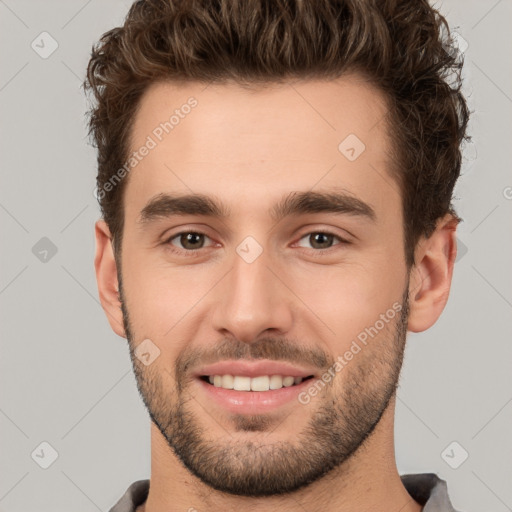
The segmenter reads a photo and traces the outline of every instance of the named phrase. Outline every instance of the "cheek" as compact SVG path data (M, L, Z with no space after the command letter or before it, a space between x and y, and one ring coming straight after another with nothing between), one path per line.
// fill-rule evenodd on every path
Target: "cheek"
M130 316L130 320L139 335L160 339L168 333L201 299L216 281L211 269L201 265L195 266L175 268L162 262L162 259L153 258L133 252L123 263L123 287Z
M311 274L301 271L289 273L290 282L295 282L294 291L301 299L307 308L314 312L314 317L307 311L307 317L327 325L331 333L338 352L342 350L366 328L374 325L381 315L392 309L394 304L401 301L405 283L400 267L385 263L383 259L376 258L372 263L368 261L333 267L319 266Z

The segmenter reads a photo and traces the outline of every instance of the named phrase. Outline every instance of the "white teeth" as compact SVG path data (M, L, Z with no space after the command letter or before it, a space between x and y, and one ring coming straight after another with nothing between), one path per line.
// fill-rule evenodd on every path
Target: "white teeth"
M242 376L235 376L234 378L233 389L240 391L250 391L251 387L251 379L250 377Z
M251 379L251 390L254 391L268 391L269 389L269 377L267 376L259 376L261 377L256 377Z
M222 378L222 387L226 389L233 389L234 387L234 377L231 375L223 375Z
M283 380L282 376L278 375L272 375L270 378L269 387L274 390L279 389L283 387Z
M271 390L275 390L299 384L303 381L303 377L284 376L278 375L250 377L246 376L233 376L229 374L224 375L219 375L209 376L208 379L210 383L217 387L221 387L225 389L233 389L239 391L257 391L261 392Z
M293 385L294 383L294 377L290 376L288 376L283 378L283 386L288 387Z

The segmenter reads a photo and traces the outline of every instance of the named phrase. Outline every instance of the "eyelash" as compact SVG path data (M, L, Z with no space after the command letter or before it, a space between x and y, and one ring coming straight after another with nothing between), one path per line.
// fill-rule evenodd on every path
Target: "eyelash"
M171 252L180 255L185 253L189 256L196 257L200 255L200 250L205 248L193 249L190 250L177 248L171 244L171 241L185 234L192 234L201 235L209 238L207 234L201 231L191 230L187 231L184 231L174 234L163 243L168 246ZM320 231L313 231L306 233L300 237L299 241L308 236L315 234L321 234L329 236L332 236L337 239L340 243L334 245L326 249L312 249L302 248L309 252L311 251L317 255L324 254L332 250L336 250L337 245L349 245L351 242L328 230L324 230Z

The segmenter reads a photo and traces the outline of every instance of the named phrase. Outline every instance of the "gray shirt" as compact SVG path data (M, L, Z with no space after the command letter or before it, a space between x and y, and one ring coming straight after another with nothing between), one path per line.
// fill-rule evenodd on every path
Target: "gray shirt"
M426 473L424 474L412 474L402 475L401 479L404 486L413 499L423 506L422 512L457 512L453 507L449 499L446 482L433 473ZM148 496L150 479L136 481L130 485L125 493L115 505L111 508L109 512L135 512L136 508L145 502Z

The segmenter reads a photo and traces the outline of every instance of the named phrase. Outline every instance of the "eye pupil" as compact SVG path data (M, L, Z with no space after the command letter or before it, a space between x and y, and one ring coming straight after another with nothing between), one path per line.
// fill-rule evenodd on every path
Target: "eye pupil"
M198 233L185 233L187 234L182 234L180 238L180 241L183 247L191 249L196 249L197 245L198 237L201 242L203 240L199 237L203 237L203 235ZM188 244L192 244L192 247L188 246Z
M332 235L325 233L314 233L310 235L310 241L313 247L314 247L317 243L323 247L319 248L326 248L325 245L329 246L332 241L333 235Z

